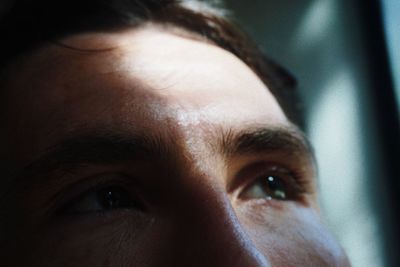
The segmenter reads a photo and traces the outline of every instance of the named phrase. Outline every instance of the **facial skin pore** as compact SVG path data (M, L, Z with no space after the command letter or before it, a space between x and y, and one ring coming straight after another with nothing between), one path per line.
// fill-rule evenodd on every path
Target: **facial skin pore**
M0 193L1 227L1 257L10 266L350 266L343 251L323 225L318 211L313 157L303 136L288 120L273 96L252 70L232 54L211 44L152 25L138 29L109 33L89 33L71 36L59 41L64 45L48 44L13 64L1 110L5 125L1 143L2 168L6 170ZM112 208L101 202L101 192L108 194L113 189L119 197ZM269 177L278 177L284 185L284 190L261 187Z

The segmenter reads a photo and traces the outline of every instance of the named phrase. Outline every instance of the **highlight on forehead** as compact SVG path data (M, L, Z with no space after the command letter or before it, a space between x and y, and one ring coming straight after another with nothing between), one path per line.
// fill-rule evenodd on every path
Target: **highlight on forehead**
M168 27L172 25L173 30L183 29L178 33L215 44L235 55L251 68L269 88L291 121L302 127L303 123L296 93L294 89L296 83L294 78L284 69L273 61L264 56L257 44L237 27L218 0L202 1L195 0L133 1L116 0L112 1L56 1L42 0L40 1L18 1L1 19L0 27L2 32L4 49L0 56L1 65L6 66L26 52L32 52L34 48L50 42L55 42L67 36L82 33L95 32L114 33L124 29L136 29L148 24L156 24ZM101 45L100 50L105 49Z

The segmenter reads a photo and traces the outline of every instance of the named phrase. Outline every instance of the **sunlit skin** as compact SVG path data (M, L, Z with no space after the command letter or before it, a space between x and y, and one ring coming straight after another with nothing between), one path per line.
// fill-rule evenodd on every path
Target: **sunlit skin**
M107 33L88 33L70 36L58 41L64 45L48 44L17 61L9 68L1 110L4 122L1 143L1 159L4 176L0 194L1 219L0 256L8 266L349 266L346 256L336 241L323 225L317 205L317 187L313 157L303 135L287 118L271 93L250 68L232 54L198 38L152 25L138 29ZM101 201L108 193L117 199L113 206ZM265 186L267 179L274 180L276 188Z

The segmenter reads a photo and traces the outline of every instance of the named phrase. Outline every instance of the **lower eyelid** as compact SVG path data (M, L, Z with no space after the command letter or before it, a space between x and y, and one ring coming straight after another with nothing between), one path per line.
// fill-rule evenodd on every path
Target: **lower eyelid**
M268 199L262 198L245 200L243 199L237 199L237 205L244 206L242 207L247 207L255 213L260 212L265 213L263 212L276 211L283 212L289 208L300 207L306 207L306 208L311 206L309 199L305 195L299 197L295 200L289 201L285 201L274 199Z
M148 220L149 216L147 214L140 212L135 212L131 210L116 210L111 212L102 212L75 214L64 214L52 217L51 223L55 226L63 226L67 225L70 226L76 224L80 226L85 225L91 229L96 229L100 227L115 223L128 222L126 221L133 220L134 222Z

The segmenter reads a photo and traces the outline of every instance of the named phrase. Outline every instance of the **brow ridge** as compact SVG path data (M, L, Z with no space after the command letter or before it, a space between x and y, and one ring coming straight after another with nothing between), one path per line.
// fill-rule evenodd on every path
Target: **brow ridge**
M79 136L66 139L54 145L49 148L32 162L22 169L23 176L30 175L38 175L57 170L62 170L67 171L75 168L78 166L86 164L115 164L128 161L136 161L140 160L147 161L159 161L171 154L165 142L161 142L160 137L154 136L131 136L127 137L122 135L114 134L109 134L105 135L99 134Z
M262 126L260 127L254 127L245 129L237 132L231 129L222 133L218 146L221 152L228 157L234 155L238 155L260 153L266 153L276 151L281 151L289 153L293 153L304 154L314 158L313 148L301 130L294 127L276 127Z

